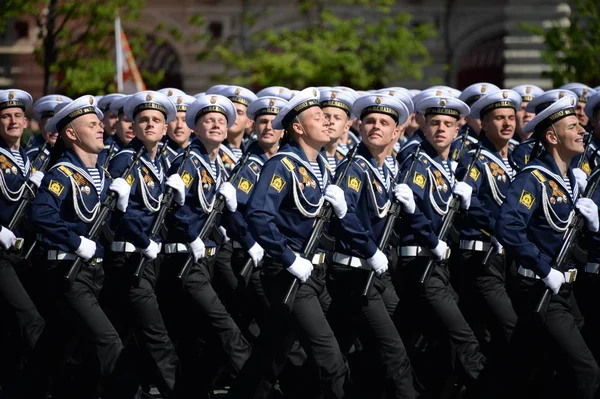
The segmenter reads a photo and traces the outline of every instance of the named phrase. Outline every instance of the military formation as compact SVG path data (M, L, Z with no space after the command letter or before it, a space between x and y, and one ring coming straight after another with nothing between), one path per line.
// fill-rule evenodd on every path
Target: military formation
M256 93L244 87L220 84L193 96L175 88L72 99L56 93L34 101L29 93L16 89L0 90L0 398L219 398L600 398L600 316L595 306L600 298L600 241L598 205L600 201L600 92L577 82L547 92L531 84L505 89L481 81L462 90L438 85L421 91L395 87L362 92L348 87L313 87L297 90L271 86ZM23 137L30 116L39 122L40 132L24 146Z

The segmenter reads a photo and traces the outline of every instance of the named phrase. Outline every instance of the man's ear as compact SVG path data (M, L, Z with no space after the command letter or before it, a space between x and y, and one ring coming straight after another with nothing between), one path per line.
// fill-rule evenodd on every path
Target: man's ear
M549 144L556 145L558 144L558 138L556 133L553 129L549 128L548 128L545 133L545 136L546 140Z
M73 129L72 125L68 125L65 129L65 134L68 139L72 141L76 141L77 140L77 136L74 129Z

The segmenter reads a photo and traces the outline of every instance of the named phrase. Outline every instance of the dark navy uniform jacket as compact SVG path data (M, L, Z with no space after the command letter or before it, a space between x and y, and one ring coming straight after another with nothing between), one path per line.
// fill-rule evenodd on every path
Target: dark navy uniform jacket
M511 163L516 170L521 170L529 162L536 140L533 136L519 143L512 152L510 157Z
M122 177L131 185L131 189L127 211L123 217L114 237L114 241L127 241L139 248L147 248L150 243L149 234L157 212L160 208L162 196L165 190L166 172L164 162L158 154L153 162L146 151L130 174L124 177L122 175L131 164L134 156L143 144L135 137L127 148L122 149L114 156L110 162L108 171L113 178Z
M100 191L96 189L86 167L80 159L74 152L67 150L46 173L30 209L30 219L33 229L38 235L38 240L48 248L74 253L82 242L79 236L85 236L107 194L110 181L105 171L97 164L102 179ZM103 258L103 247L98 243L94 257ZM113 220L117 220L124 214L116 209Z
M349 169L347 176L340 185L344 192L348 210L343 220L335 219L331 224L330 231L332 235L336 237L336 251L348 255L364 258L371 258L378 249L378 243L384 227L390 205L394 198L393 188L396 183L392 173L384 162L382 176L374 159L364 144L360 142L358 152ZM344 169L347 159L340 167Z
M256 140L248 149L251 155L245 165L239 165L235 168L243 167L237 179L232 184L236 189L236 194L238 206L236 212L230 214L222 219L223 226L227 231L228 236L233 240L239 242L246 249L250 249L256 242L249 231L247 223L244 217L247 207L248 201L254 191L263 166L268 159L264 151L260 146Z
M403 246L417 245L435 249L439 242L437 235L441 227L444 215L448 212L449 203L452 197L452 189L454 182L454 177L449 175L442 165L442 161L433 147L426 140L421 143L421 151L412 172L408 177L407 183L413 192L417 208L414 214L409 218L402 218L397 225L397 233ZM406 158L401 175L406 175L414 157Z
M169 138L167 138L164 148L161 148L161 153L166 163L168 169L169 169L173 161L184 149L178 144Z
M544 153L532 161L520 172L516 176L508 190L506 199L497 218L495 235L507 252L516 263L534 272L541 277L546 277L550 270L552 261L557 255L563 243L563 237L569 224L574 205L579 196L578 185L570 168L568 173L572 193L567 189L557 165L549 153Z
M398 163L402 166L404 162L410 155L414 153L416 146L425 140L423 133L419 128L414 133L400 149L396 157Z
M582 240L583 248L587 249L588 253L587 262L592 263L600 263L600 232L588 232L584 240ZM592 199L597 205L600 204L600 186L593 192ZM596 168L590 176L589 181L591 182L592 180L597 178L598 174L600 174L600 168Z
M264 164L261 175L247 204L246 219L252 235L270 257L282 262L284 267L289 267L295 260L294 251L301 252L312 230L314 219L324 201L323 195L324 187L331 183L331 173L325 159L319 155L318 161L323 179L323 188L319 186L317 179L303 150L297 143L291 142L282 147L279 152Z
M208 215L212 211L218 188L226 178L225 172L217 157L216 164L216 175L213 171L207 151L200 140L195 140L190 144L191 150L180 175L185 185L185 202L183 206L170 213L167 219L168 236L167 242L176 243L191 243L198 237ZM183 161L183 154L180 154L173 162L167 175L176 174ZM205 247L214 247L215 243L211 241L205 240ZM222 213L224 218L230 213L225 206Z
M0 206L2 211L0 213L0 225L7 227L15 212L26 189L25 184L28 180L31 172L31 165L24 149L20 146L19 152L25 165L25 170L22 170L17 163L8 146L2 138L0 138ZM14 231L15 235L18 232Z
M459 158L465 154L476 145L479 141L478 136L471 127L470 128L466 123L460 130L457 136L452 143L450 153L450 157L455 160L459 161ZM466 129L467 135L463 146L462 139Z
M106 137L104 141L104 148L98 156L98 163L101 165L107 165L110 161L116 154L127 146L124 144L122 142L116 134L115 135ZM110 147L114 141L114 146L113 146L111 154L107 154ZM107 161L107 156L109 158Z
M487 138L483 137L480 142L482 148L479 158L470 170L466 170L473 157L476 150L472 149L463 158L458 166L456 176L470 185L473 189L470 206L467 211L461 210L462 215L459 222L460 238L468 240L490 241L489 235L493 235L497 218L501 207L506 198L507 192L513 178L509 170L505 165L501 156L494 146Z
M44 164L49 161L51 147L44 148L44 153L40 155L40 156L34 164L34 162L36 159L43 144L35 147L28 148L26 152L27 156L32 164L32 170L35 171L41 169Z

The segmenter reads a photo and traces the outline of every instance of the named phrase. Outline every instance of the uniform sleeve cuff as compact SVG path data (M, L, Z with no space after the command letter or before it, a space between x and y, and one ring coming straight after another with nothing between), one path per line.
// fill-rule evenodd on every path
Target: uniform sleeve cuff
M283 266L287 268L291 266L294 262L296 260L296 256L292 250L288 248L286 248L283 253L281 257L282 262Z
M539 258L538 263L537 263L535 272L540 278L544 278L547 277L550 272L552 263L552 258L540 252L539 254Z

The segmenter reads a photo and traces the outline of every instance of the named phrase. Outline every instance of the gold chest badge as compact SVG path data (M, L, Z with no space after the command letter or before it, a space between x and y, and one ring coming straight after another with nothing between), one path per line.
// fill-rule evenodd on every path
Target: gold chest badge
M201 183L204 189L209 190L214 182L214 180L212 178L204 168L201 172Z
M507 178L504 170L497 165L496 163L492 162L489 165L490 169L491 169L492 175L497 181L505 183L507 180Z
M549 200L551 204L559 203L565 203L567 202L567 198L564 192L559 189L558 184L554 181L550 180L549 185L552 190L551 196Z
M448 186L440 171L435 169L433 173L435 178L436 189L439 191L447 192L448 188Z

